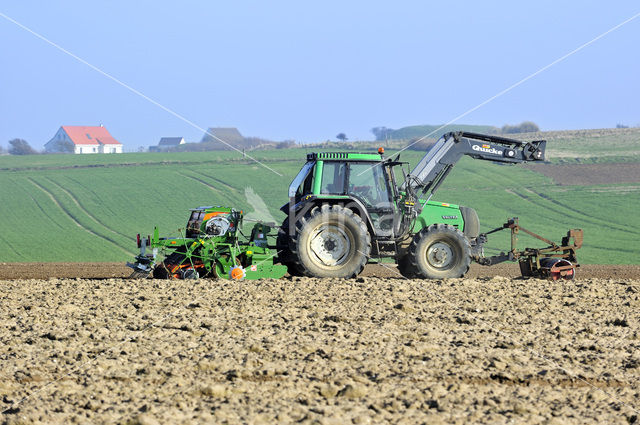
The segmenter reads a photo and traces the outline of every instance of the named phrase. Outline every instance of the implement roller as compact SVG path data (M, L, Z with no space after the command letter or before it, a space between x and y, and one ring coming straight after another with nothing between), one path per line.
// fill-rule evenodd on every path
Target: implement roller
M577 264L576 250L581 248L583 240L583 229L573 229L568 231L566 236L562 238L561 246L535 233L520 226L517 217L510 219L500 227L479 235L478 238L486 241L487 235L507 229L511 230L511 248L509 252L490 257L479 257L474 259L480 264L489 266L507 261L518 261L522 276L527 277L547 278L554 280L562 279L567 280L574 280L576 273ZM550 245L541 249L528 248L517 250L518 235L521 231Z

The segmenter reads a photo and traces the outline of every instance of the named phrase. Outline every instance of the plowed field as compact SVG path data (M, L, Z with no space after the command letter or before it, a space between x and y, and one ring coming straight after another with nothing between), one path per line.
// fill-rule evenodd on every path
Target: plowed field
M494 276L497 269L483 268L464 279L420 280L365 276L348 280L295 278L244 282L128 280L97 273L101 280L83 278L100 269L91 264L60 269L78 273L75 279L38 279L0 280L0 423L301 423L305 424L428 423L636 423L640 401L640 280L637 267L584 267L578 280L571 282L512 279L517 270L504 268L504 276ZM38 265L27 269L55 275L54 268ZM589 269L597 273L610 269L608 278L588 277ZM493 269L493 277L480 274ZM371 268L366 274L382 272Z
M95 262L97 263L0 263L0 279L12 280L17 279L38 279L61 278L95 279L128 278L133 270L122 263ZM580 279L589 278L615 278L640 279L640 265L583 265L578 268L576 276ZM517 263L504 263L488 267L472 264L466 278L490 278L496 276L515 278L521 276ZM401 278L394 265L378 265L370 264L364 269L363 276Z

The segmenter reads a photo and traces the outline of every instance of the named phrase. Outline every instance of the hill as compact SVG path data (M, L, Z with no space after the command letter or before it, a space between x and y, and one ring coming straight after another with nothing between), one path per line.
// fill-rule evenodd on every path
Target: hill
M441 125L420 125L404 127L396 130L392 130L387 133L388 137L381 138L383 140L387 139L406 140L417 139L422 138L428 135L430 139L438 139L444 134L453 131L464 131L488 134L496 134L501 130L497 127L485 125L470 125L455 124L451 125L447 125L440 129Z

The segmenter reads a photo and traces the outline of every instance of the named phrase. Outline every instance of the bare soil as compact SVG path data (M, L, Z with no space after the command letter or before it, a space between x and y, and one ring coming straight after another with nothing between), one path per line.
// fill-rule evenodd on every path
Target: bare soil
M636 163L598 163L596 164L568 164L564 165L544 164L528 164L524 167L539 173L551 178L559 185L591 185L621 183L635 183L640 182L640 166Z
M94 279L127 278L131 275L132 270L123 263L94 262L96 263L0 263L0 280L61 278ZM605 278L640 279L640 264L638 265L583 265L577 270L576 279ZM517 263L503 263L489 267L473 264L465 278L489 278L497 276L516 278L521 275ZM386 265L368 264L362 275L368 277L379 277L402 278L394 265Z
M314 424L425 423L587 423L628 424L637 421L640 402L640 279L612 276L604 279L584 278L571 282L515 279L500 276L441 280L411 280L365 276L348 280L296 278L236 282L208 280L172 281L117 279L47 279L0 280L0 423L126 423L130 424L183 423L291 423Z

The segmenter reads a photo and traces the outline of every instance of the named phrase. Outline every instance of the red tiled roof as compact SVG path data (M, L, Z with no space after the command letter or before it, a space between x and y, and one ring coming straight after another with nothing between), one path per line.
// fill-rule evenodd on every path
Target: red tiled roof
M94 145L98 144L109 145L118 145L122 144L112 137L105 127L99 126L62 126L63 129L67 134L73 143L77 145Z

